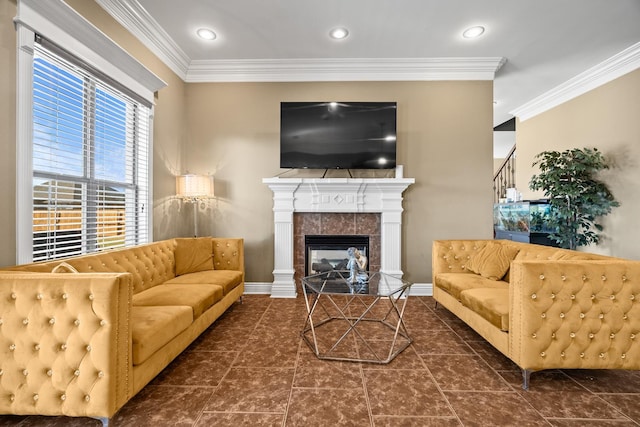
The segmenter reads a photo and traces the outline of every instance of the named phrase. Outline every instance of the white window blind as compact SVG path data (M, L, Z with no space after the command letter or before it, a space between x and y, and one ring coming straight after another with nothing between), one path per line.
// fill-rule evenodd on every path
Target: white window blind
M149 242L147 204L149 193L149 169L150 105L90 67L44 40L36 39L33 73L33 260L37 261L93 252L118 247Z

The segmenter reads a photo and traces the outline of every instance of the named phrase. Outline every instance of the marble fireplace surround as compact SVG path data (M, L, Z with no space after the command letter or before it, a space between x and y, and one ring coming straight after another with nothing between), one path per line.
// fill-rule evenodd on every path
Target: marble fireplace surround
M295 298L297 294L296 283L296 264L300 256L295 254L296 237L304 239L304 234L317 234L316 230L324 223L329 234L370 234L370 238L379 239L379 251L376 255L380 271L399 277L403 275L401 268L402 204L403 198L402 193L416 181L412 178L263 178L263 182L273 191L274 231L274 281L271 286L271 297ZM334 232L336 226L346 225L354 232ZM379 231L379 237L364 230L373 231L374 225ZM298 217L296 213L311 213L322 214L315 216L302 215ZM300 232L307 226L312 227L313 233ZM359 214L380 214L378 215L362 215L361 219ZM304 251L304 240L302 246Z

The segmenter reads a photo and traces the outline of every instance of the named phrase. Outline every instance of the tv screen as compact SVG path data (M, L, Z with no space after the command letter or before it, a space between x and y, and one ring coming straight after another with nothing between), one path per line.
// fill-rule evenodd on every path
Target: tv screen
M281 102L280 154L280 168L338 169L391 169L396 167L396 111L397 107L395 102Z

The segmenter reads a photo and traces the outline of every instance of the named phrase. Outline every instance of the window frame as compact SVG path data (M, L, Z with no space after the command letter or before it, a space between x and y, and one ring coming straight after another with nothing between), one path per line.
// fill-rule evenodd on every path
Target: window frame
M40 34L110 78L120 83L142 99L147 101L150 109L149 119L147 177L146 220L148 241L153 241L153 218L152 214L153 174L152 158L153 142L154 92L167 85L64 2L31 0L18 0L18 14L15 19L17 35L17 82L16 201L16 263L21 264L33 262L33 146L33 80L34 46L36 34Z

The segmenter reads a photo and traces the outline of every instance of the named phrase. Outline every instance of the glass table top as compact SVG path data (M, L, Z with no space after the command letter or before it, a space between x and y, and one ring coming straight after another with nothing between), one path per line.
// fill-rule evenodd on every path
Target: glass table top
M412 283L397 277L377 271L373 272L361 272L353 279L349 271L334 270L330 271L308 276L302 278L302 282L305 293L330 294L353 294L379 296L390 296L407 289Z

